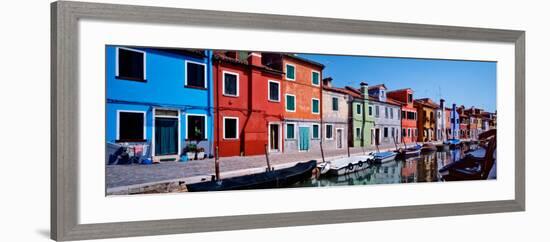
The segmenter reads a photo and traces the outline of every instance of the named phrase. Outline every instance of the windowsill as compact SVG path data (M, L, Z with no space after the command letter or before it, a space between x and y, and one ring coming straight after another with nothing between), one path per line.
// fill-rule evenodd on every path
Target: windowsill
M238 138L223 138L223 140L230 141L237 141L240 139Z
M237 98L239 97L239 95L235 95L225 94L221 94L226 97Z
M185 141L197 141L197 140L191 139L185 139ZM202 140L198 140L199 142L206 141L208 141L208 139L204 139Z
M119 80L134 81L138 82L142 82L146 83L148 81L145 79L132 77L116 76L115 78Z
M272 100L268 99L269 102L279 103L282 101L278 100Z
M297 111L295 110L284 110L287 112L293 113Z
M140 143L147 142L147 140L145 139L123 139L121 140L115 140L115 143Z
M185 85L186 88L189 88L203 90L207 90L207 88L205 87L193 86L189 85Z
M296 81L296 79L291 79L285 78L285 80L290 81Z

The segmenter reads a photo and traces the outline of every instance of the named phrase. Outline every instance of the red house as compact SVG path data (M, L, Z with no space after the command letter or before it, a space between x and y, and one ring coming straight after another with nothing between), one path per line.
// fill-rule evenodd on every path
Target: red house
M217 51L213 56L213 66L215 119L214 128L214 146L220 157L257 155L264 154L265 148L270 139L282 140L280 131L276 132L270 132L270 123L283 123L284 99L280 99L279 102L272 102L270 96L282 96L284 89L282 83L283 72L262 65L262 54L257 52Z
M406 89L401 89L387 92L386 95L391 98L397 101L401 104L401 118L402 134L401 138L403 143L411 143L416 142L418 138L417 119L417 109L413 105L413 90L409 88L404 88Z

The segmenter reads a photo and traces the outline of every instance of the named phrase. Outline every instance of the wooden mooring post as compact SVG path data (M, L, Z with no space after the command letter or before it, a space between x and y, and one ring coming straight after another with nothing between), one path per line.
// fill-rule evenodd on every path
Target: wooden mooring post
M269 145L265 144L265 153L267 165L267 170L270 171L272 170L270 163L269 156L268 146Z
M215 155L215 172L216 180L220 180L222 178L220 178L219 155L219 148L220 147L216 146Z
M320 148L322 159L323 164L325 162L325 158L323 149L322 140L320 143Z

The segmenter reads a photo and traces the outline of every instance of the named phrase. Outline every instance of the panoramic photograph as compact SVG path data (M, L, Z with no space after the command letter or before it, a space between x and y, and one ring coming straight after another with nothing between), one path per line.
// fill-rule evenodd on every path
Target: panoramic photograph
M106 87L105 112L105 195L121 195L289 188L305 188L324 189L328 187L384 184L497 180L497 131L496 91L497 63L492 61L479 61L269 52L258 51L193 49L115 45L105 45L105 81Z

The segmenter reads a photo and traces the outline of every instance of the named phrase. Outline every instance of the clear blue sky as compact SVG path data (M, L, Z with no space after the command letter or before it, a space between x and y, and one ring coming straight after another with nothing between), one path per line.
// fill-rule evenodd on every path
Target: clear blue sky
M390 90L405 88L412 88L414 92L414 99L428 97L438 104L440 97L446 100L446 106L451 107L453 103L467 107L475 106L491 112L496 111L496 62L465 61L451 60L373 57L361 56L347 56L298 54L298 56L307 58L323 64L326 66L323 72L324 77L332 76L334 86L343 87L347 85L358 87L361 81L366 81L369 85L384 84Z

